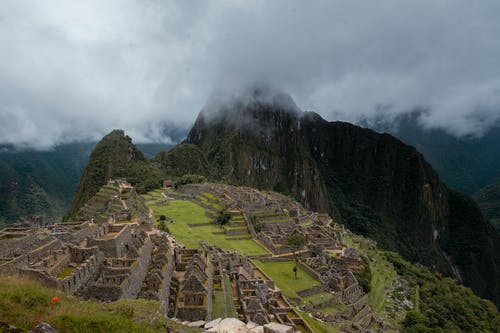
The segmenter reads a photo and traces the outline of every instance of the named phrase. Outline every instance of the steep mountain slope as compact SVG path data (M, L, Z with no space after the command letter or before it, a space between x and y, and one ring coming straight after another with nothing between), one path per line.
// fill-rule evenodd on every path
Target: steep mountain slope
M132 139L125 135L124 131L120 130L114 130L103 138L95 147L91 154L87 165L82 175L70 210L67 216L73 216L83 204L96 194L99 189L110 179L115 178L125 177L131 182L135 184L140 183L136 190L143 192L157 186L161 178L159 174L159 170L155 167L147 160L142 152L132 143Z
M476 201L483 212L490 220L496 227L500 233L500 179L497 179L474 194L473 197Z
M235 184L279 191L293 196L310 209L328 212L344 223L352 230L375 239L386 249L397 250L406 258L438 269L445 274L454 276L473 289L480 295L500 304L500 240L472 200L448 189L440 180L437 174L418 151L387 134L381 134L346 123L326 121L313 112L302 113L286 98L278 96L262 101L258 97L246 103L237 102L225 108L201 112L186 141L199 147L213 167L218 179Z
M43 215L46 221L56 220L62 217L69 207L81 173L84 168L93 144L85 143L77 143L58 146L49 151L18 151L5 149L5 151L0 153L0 221L9 224L14 222L21 216L33 214Z
M167 151L161 152L156 156L155 160L159 165L159 166L166 174L173 175L193 174L202 175L208 177L213 177L213 172L203 153L197 146L192 144L182 143Z
M404 142L417 148L438 172L441 178L449 187L469 195L473 194L500 176L500 144L500 126L494 127L486 132L484 136L478 137L466 137L458 138L440 129L424 129L419 123L419 118L423 112L415 112L408 114L404 114L389 122L383 118L370 124L366 122L362 124L379 132L387 132L395 136Z

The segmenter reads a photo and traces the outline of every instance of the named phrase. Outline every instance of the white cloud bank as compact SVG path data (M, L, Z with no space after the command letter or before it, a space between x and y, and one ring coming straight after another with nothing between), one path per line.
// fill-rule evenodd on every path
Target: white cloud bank
M161 129L164 125L188 127L213 91L261 82L290 93L300 108L319 112L325 119L355 121L382 113L389 117L418 108L430 110L420 120L424 126L441 127L456 135L480 135L500 120L500 2L496 1L342 1L132 1L126 0L64 1L6 1L0 2L0 142L43 149L58 143L80 140L95 140L113 128L123 128L137 141L166 141Z

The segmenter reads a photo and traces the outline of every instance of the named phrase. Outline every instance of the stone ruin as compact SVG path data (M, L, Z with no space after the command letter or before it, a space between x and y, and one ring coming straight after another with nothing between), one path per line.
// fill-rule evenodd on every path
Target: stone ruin
M249 188L215 184L197 185L195 189L189 186L185 191L195 193L202 191L209 191L224 199L224 205L233 211L241 211L254 226L252 236L268 249L272 254L291 259L296 258L300 267L323 283L321 287L303 291L302 298L322 291L331 293L332 297L319 304L314 305L308 304L302 308L317 319L327 322L337 323L345 320L352 321L359 330L367 329L374 319L367 297L352 271L362 267L363 262L357 250L345 246L343 240L345 229L336 223L326 214L309 212L293 200L283 195L270 192L262 192ZM227 270L233 280L237 279L238 288L241 292L238 309L245 315L241 320L262 323L269 322L270 316L283 319L283 323L291 323L286 318L269 310L269 302L266 302L266 297L257 297L266 294L261 289L264 285L250 274L249 264L243 263L236 265L230 263L236 259L232 258L227 262L223 262L222 267ZM341 303L346 309L331 315L323 314L319 309ZM298 247L291 246L287 241L292 234L300 234L306 241Z
M33 228L38 228L42 227L44 223L42 215L27 215L29 216L24 216L19 218L13 226L13 227L17 227L24 228L22 227Z
M237 317L244 322L253 322L259 325L275 323L312 331L277 287L248 257L204 244L198 249L189 249L177 244L172 237L147 225L150 219L134 219L126 202L135 196L135 190L123 180L109 181L104 191L113 199L106 201L102 196L96 201L105 203L97 213L97 206L88 205L84 209L91 218L50 225L43 228L13 227L0 230L0 274L18 274L36 279L47 285L86 299L113 301L123 298L142 298L160 301L163 315L185 321L210 321L213 314L214 292L222 292L232 296ZM273 193L263 193L252 189L210 184L184 189L186 193L206 190L205 186L223 200L224 207L244 216L253 237L270 250L273 255L278 255L287 261L295 258L301 268L321 282L320 286L301 291L299 296L304 297L326 291L333 296L319 304L305 304L300 307L317 319L330 323L353 322L345 331L363 331L373 322L384 323L373 315L368 300L352 271L364 264L358 252L343 244L343 228L334 223L328 215L310 212L286 196ZM299 248L292 248L286 241L293 233L301 234L306 241ZM342 303L346 308L332 315L322 313L320 308ZM261 228L254 228L257 222Z

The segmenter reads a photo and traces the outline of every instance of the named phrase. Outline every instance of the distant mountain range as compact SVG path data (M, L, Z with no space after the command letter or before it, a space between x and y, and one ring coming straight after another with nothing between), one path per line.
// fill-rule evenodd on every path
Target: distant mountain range
M404 142L417 148L426 158L436 170L445 183L451 188L463 193L471 195L478 191L500 177L500 124L487 131L484 136L477 138L472 137L458 138L440 129L424 129L418 122L420 111L402 115L388 122L382 118L378 121L372 122L369 127L379 132L387 132L397 137ZM364 121L363 126L369 125Z
M43 215L48 222L60 220L67 213L71 206L71 202L75 194L79 180L86 165L90 154L96 143L72 143L58 146L48 151L33 151L27 150L19 151L9 146L3 146L0 150L0 225L14 223L20 216L33 215ZM152 157L162 150L168 149L170 145L160 144L138 144L140 148L148 158Z
M492 128L483 136L479 138L457 138L440 129L423 129L418 123L419 112L402 115L388 123L383 119L370 125L374 129L380 132L387 132L399 138L404 142L417 148L437 171L442 179L449 187L473 197L479 205L486 217L490 219L500 233L500 124Z
M500 233L500 179L497 179L489 184L479 191L474 194L473 197L479 205L485 216L489 218L492 223L496 226L498 232Z

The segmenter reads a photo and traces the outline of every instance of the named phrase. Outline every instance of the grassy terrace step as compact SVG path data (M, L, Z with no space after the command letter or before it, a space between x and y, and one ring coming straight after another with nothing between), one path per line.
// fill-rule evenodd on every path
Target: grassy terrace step
M252 215L257 218L261 218L279 216L286 216L281 211L277 212L274 210L257 210L253 212L252 211Z
M235 225L227 224L225 226L224 224L224 229L229 230L234 230L245 229L246 231L247 227L246 224L239 225Z
M219 199L213 195L207 192L201 192L195 197L199 200L204 204L214 209L215 210L222 210L222 206Z
M314 223L310 220L305 220L307 221L300 222L299 225L304 226L308 226L313 224Z
M230 221L229 219L229 223L228 225L235 227L242 227L247 225L248 224L244 221L233 221L233 219L231 219Z
M177 241L188 247L199 247L199 242L203 240L209 244L214 244L226 250L235 251L249 255L253 255L268 254L267 250L258 244L253 239L233 240L227 240L224 229L217 227L206 215L206 209L193 201L185 200L171 200L165 206L148 205L157 219L161 214L174 219L175 223L166 223L171 234L175 237Z
M385 312L386 299L388 290L390 290L393 282L397 274L393 266L384 256L380 251L368 249L362 249L359 243L350 237L345 237L345 241L347 245L367 253L371 259L369 262L372 278L370 285L371 289L368 295L368 302L374 311L381 313Z
M247 234L249 235L236 235L228 237L224 238L229 241L240 240L250 240L252 239L251 235Z

